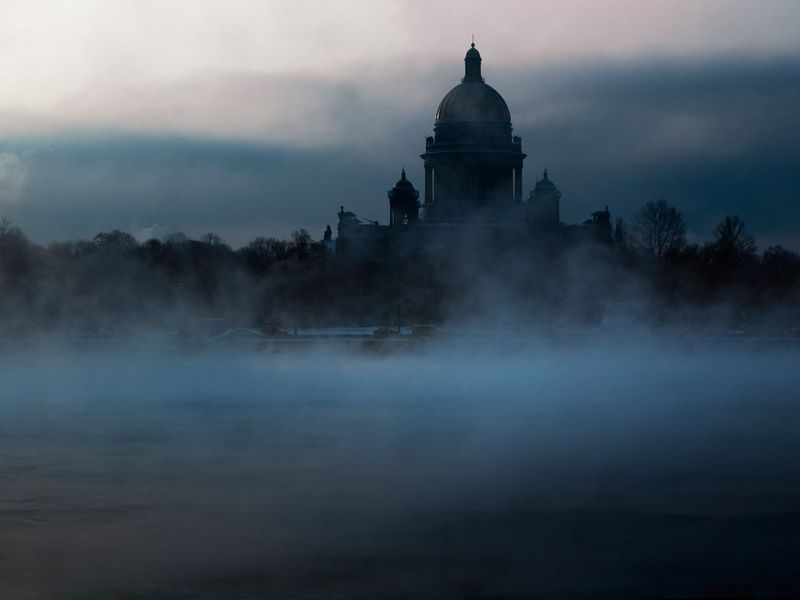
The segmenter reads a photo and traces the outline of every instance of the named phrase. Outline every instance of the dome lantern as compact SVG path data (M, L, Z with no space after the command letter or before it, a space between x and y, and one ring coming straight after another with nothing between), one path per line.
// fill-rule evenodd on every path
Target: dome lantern
M474 41L465 56L465 75L461 82L467 83L474 82L482 82L484 81L481 75L481 64L482 60L479 52L475 47Z

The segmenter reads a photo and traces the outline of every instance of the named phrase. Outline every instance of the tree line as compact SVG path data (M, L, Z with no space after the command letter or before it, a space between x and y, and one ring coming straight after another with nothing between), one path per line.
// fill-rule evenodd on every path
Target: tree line
M358 324L441 323L451 319L497 320L546 326L597 325L614 305L654 325L685 321L707 322L709 311L720 313L725 326L768 325L796 330L800 324L800 255L775 245L759 253L755 241L739 216L725 217L714 229L712 239L702 244L687 242L687 223L679 210L662 199L645 203L629 224L618 218L605 238L612 242L552 249L486 247L490 241L470 253L450 252L435 256L415 256L400 264L345 261L331 254L305 230L294 231L289 239L258 237L239 249L233 249L213 232L194 240L180 233L140 242L128 233L116 230L99 233L91 239L37 245L5 218L0 221L0 334L14 335L15 328L34 326L44 331L109 329L172 328L195 319L222 318L241 326L266 328Z
M646 203L635 215L630 233L623 220L617 219L614 236L616 246L629 259L634 258L640 265L652 269L655 262L662 276L683 276L684 280L693 279L694 284L703 288L706 294L749 293L752 298L760 297L772 302L790 302L795 300L800 272L800 255L779 245L768 246L760 255L753 235L747 230L745 222L737 215L724 217L713 229L711 240L701 244L687 242L687 224L680 210L660 199ZM689 288L687 280L681 285L675 285L672 291L686 295L688 299L698 301Z

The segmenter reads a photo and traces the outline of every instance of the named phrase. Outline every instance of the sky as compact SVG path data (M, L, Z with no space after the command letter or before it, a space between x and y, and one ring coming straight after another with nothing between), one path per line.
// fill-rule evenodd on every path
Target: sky
M562 192L562 220L577 223L604 205L627 221L644 202L662 197L684 211L693 241L709 239L714 224L727 214L741 214L762 249L777 243L800 251L800 114L800 2L791 1L500 1L490 2L402 1L94 1L0 1L0 211L37 242L90 237L101 230L124 229L142 239L182 231L195 237L212 230L236 247L259 235L285 236L302 227L318 237L342 205L364 217L388 222L387 193L404 165L413 183L422 188L422 153L438 102L463 76L463 56L473 35L483 58L483 77L505 97L526 153L525 196L545 166Z

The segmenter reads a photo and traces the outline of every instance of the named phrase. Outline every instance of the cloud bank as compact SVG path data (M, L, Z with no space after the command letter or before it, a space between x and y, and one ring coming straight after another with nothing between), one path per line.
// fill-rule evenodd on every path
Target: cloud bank
M9 138L0 147L3 158L1 211L39 241L90 236L103 229L122 228L133 232L182 230L193 236L215 230L235 246L262 234L283 236L302 226L319 233L343 205L368 218L386 220L386 193L404 163L417 188L423 185L421 153L438 101L461 76L460 59L421 74L410 68L390 73L366 72L363 78L333 82L327 78L243 74L195 81L195 89L179 83L152 89L155 130L114 132L112 123L133 122L118 114L93 132ZM581 62L510 67L487 65L484 74L509 102L515 129L527 151L525 193L546 164L563 193L562 218L575 223L606 204L616 216L629 217L643 202L662 196L685 212L693 238L703 240L723 215L738 212L755 232L762 247L775 242L797 248L800 211L795 200L800 184L800 160L794 151L800 131L800 120L794 107L800 102L800 60L774 58ZM203 121L203 104L216 102L229 107L229 120L208 124L219 129L201 137L190 132ZM103 105L118 106L116 101L88 103L86 114L101 113Z

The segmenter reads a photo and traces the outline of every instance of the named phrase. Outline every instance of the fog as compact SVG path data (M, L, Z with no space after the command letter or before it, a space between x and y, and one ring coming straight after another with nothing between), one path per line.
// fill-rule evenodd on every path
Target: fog
M55 350L3 356L0 366L0 478L0 592L8 598L608 598L791 597L797 592L800 527L800 442L797 349L766 346L754 340L721 344L649 340L619 342L562 340L537 343L457 345L430 342L416 349L377 356L324 345L305 353L212 352L190 355L141 349L67 353Z

